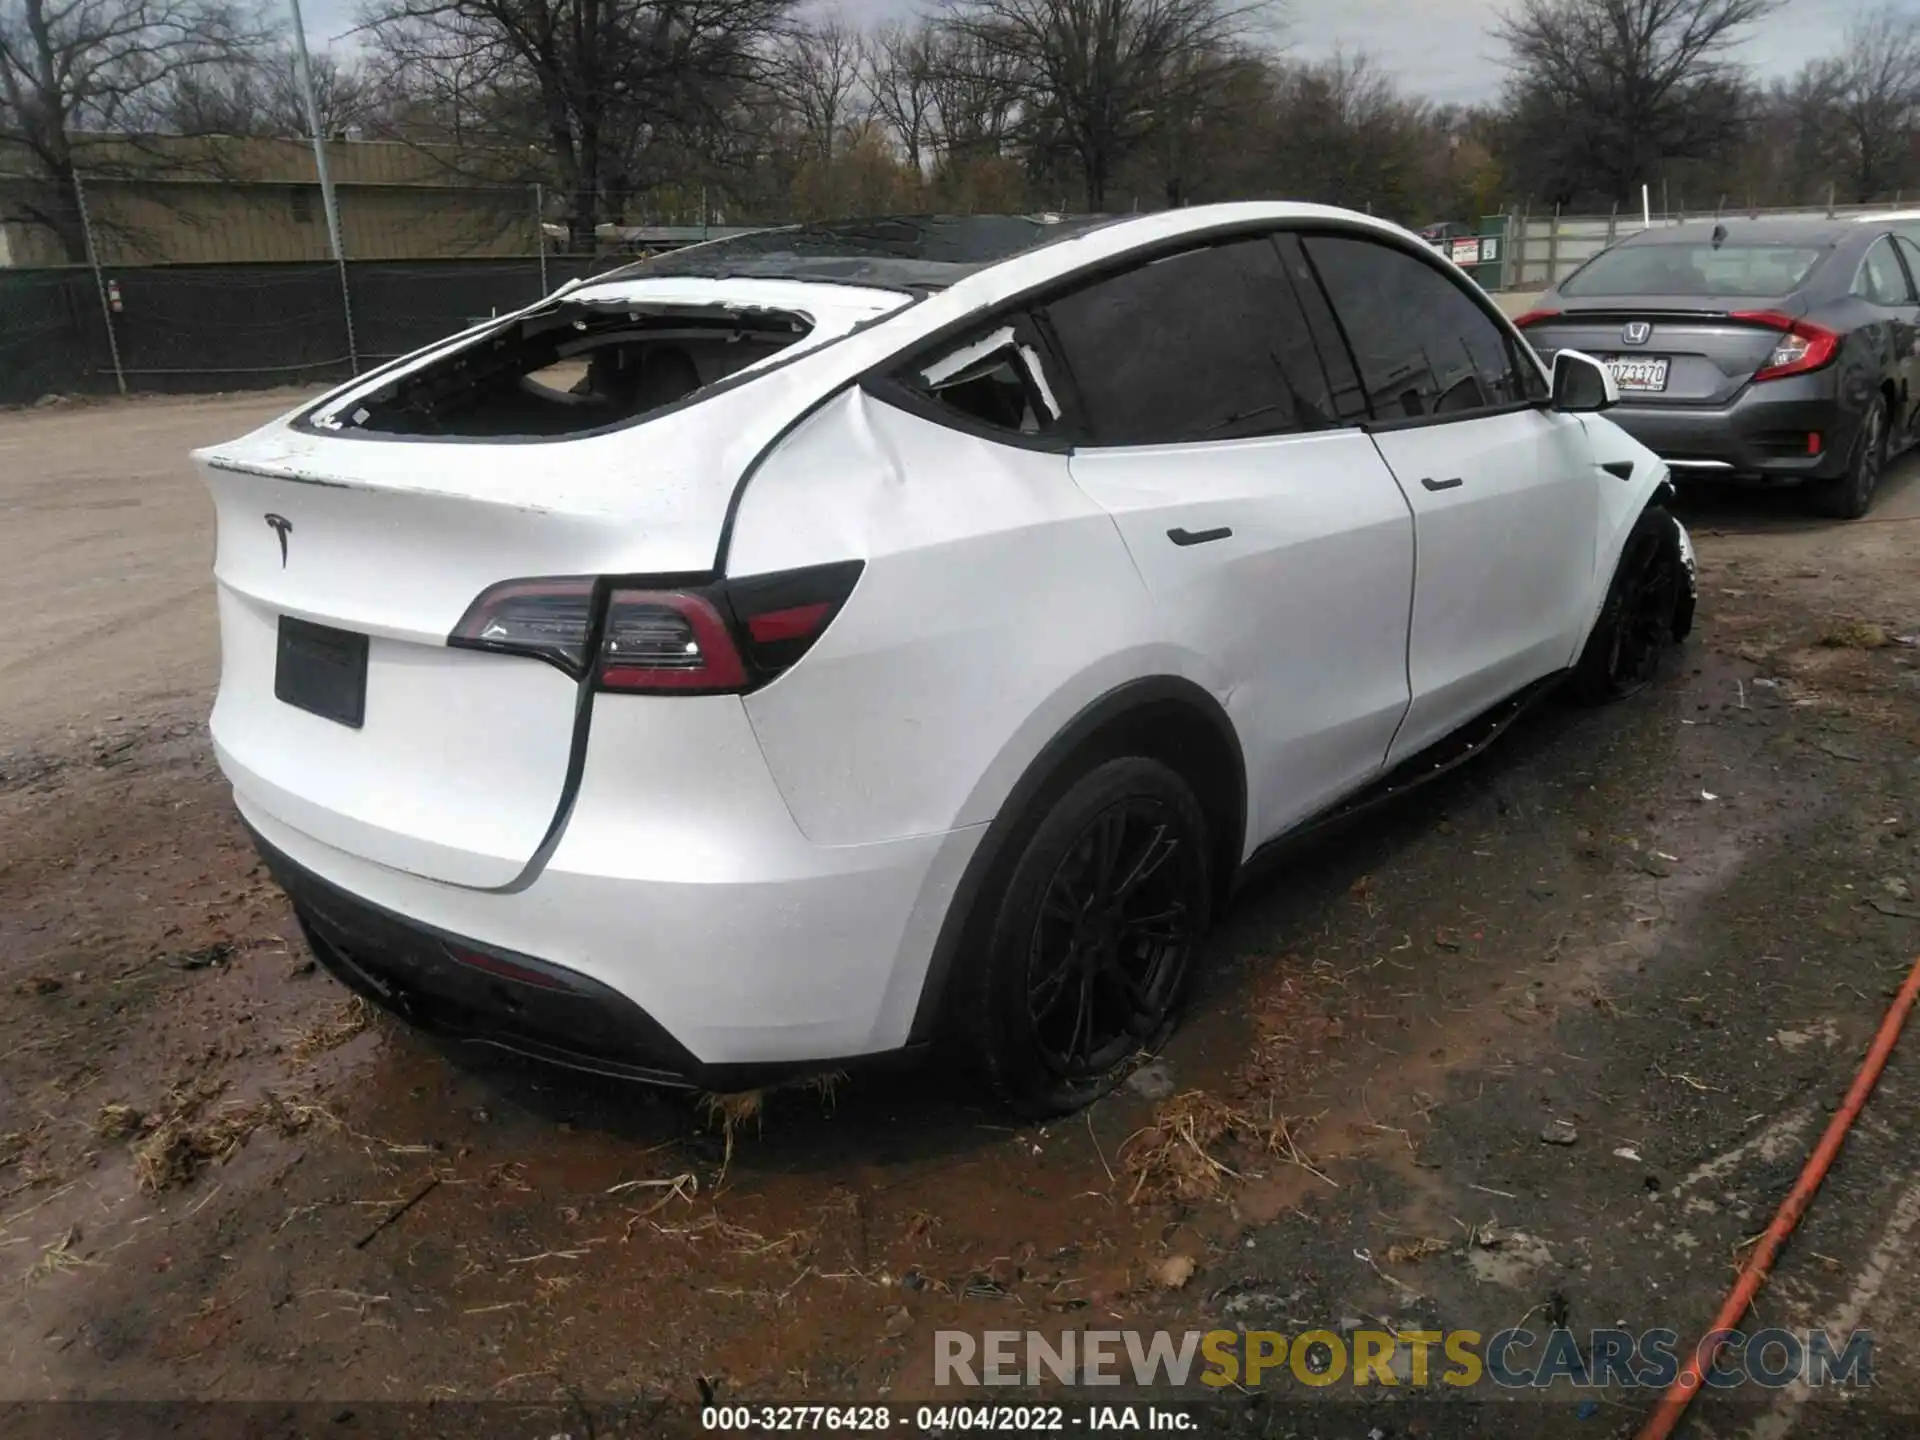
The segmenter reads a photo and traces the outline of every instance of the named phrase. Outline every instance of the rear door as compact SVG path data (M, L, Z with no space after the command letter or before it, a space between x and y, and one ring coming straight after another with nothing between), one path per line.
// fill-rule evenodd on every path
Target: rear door
M1249 840L1256 844L1366 781L1379 770L1408 702L1406 661L1414 536L1408 505L1358 420L1361 399L1351 377L1325 364L1272 239L1251 235L1154 260L1053 299L1037 313L1067 365L1080 438L1069 461L1073 481L1112 515L1175 643L1205 658L1244 742L1249 782Z
M1598 477L1581 420L1545 408L1542 375L1492 315L1484 295L1430 259L1382 240L1349 235L1308 235L1303 244L1349 340L1373 410L1372 437L1414 511L1417 557L1409 657L1412 703L1389 756L1390 764L1411 755L1521 688L1567 665L1583 629L1593 580L1599 516Z

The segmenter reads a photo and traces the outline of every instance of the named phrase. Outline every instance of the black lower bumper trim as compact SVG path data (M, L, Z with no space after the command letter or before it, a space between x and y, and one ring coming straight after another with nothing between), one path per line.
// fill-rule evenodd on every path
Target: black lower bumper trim
M426 1032L451 1040L484 1046L586 1073L681 1089L737 1091L792 1078L909 1058L909 1052L816 1061L703 1064L646 1011L623 994L583 974L541 959L476 942L373 905L326 882L250 830L266 868L288 896L315 958L352 990Z

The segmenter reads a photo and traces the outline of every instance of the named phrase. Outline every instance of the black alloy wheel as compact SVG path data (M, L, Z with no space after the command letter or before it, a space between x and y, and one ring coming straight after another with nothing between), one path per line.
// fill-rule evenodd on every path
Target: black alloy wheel
M1030 1118L1061 1114L1087 1104L1120 1082L1136 1056L1154 1050L1171 1031L1196 970L1213 903L1213 836L1195 791L1177 771L1155 758L1125 755L1088 764L1022 819L985 889L955 976L947 1038L1002 1105Z
M1178 818L1162 800L1136 795L1113 803L1084 826L1053 873L1036 914L1027 952L1028 1017L1041 1059L1056 1076L1071 1083L1098 1078L1155 1036L1181 988L1192 953L1194 915L1186 897L1192 885L1189 843Z
M1636 693L1652 681L1671 638L1681 582L1679 559L1656 530L1636 531L1620 564L1620 622L1614 627L1607 671L1616 697Z

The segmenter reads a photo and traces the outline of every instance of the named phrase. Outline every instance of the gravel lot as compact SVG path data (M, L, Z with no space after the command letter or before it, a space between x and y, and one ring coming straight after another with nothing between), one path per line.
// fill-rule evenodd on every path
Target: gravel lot
M1719 1305L1739 1246L1767 1223L1920 943L1920 650L1895 641L1920 631L1920 464L1901 465L1869 522L1811 522L1785 497L1698 496L1687 503L1703 571L1699 630L1657 690L1609 711L1544 708L1483 761L1263 878L1226 916L1207 993L1165 1059L1173 1097L1126 1091L1067 1124L1017 1130L955 1098L939 1077L777 1094L730 1129L690 1102L450 1053L367 1013L307 962L283 901L253 864L203 735L216 664L209 507L183 456L291 405L288 394L54 406L0 419L0 713L0 1399L328 1401L324 1422L384 1400L670 1401L677 1416L701 1395L819 1400L930 1393L934 1331L1102 1326L1499 1328L1525 1318L1700 1333ZM1919 1031L1897 1053L1876 1099L1759 1306L1766 1324L1875 1329L1875 1392L1858 1398L1703 1401L1697 1435L1912 1435L1919 1388ZM1428 1409L1295 1389L1284 1404L1231 1396L1221 1414L1266 1435L1543 1434L1574 1413L1566 1401L1452 1396ZM1183 1188L1154 1153L1176 1115L1237 1112L1240 1129ZM1570 1433L1628 1434L1652 1396L1610 1391Z

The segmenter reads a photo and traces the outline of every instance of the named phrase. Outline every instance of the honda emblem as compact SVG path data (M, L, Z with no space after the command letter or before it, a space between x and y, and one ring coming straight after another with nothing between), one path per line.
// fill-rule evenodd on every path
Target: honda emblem
M1622 331L1623 343L1636 346L1645 344L1651 336L1652 327L1650 323L1642 321L1630 321L1625 324Z

